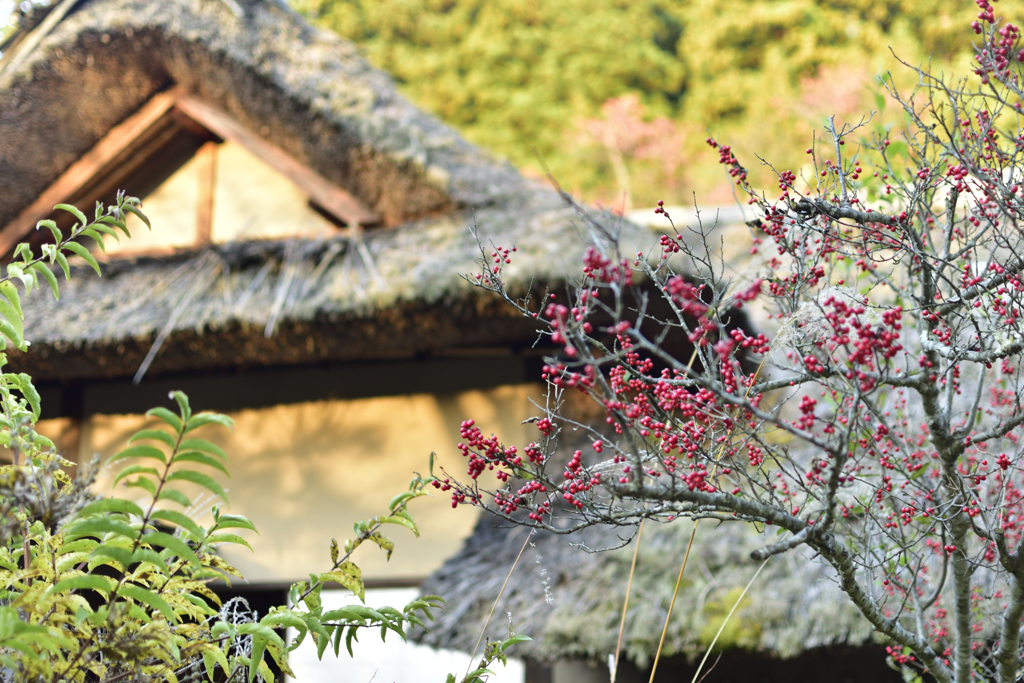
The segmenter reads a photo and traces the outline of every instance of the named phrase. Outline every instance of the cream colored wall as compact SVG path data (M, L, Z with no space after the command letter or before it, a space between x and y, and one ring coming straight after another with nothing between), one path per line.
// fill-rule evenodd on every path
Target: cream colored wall
M332 536L342 541L352 535L353 521L384 513L392 496L406 489L414 471L426 473L430 451L438 452L437 464L462 475L466 464L456 448L460 422L471 417L487 432L493 431L506 442L522 444L528 433L520 422L534 412L527 398L537 391L533 384L445 396L421 395L308 403L232 413L237 428L231 433L219 428L205 428L201 435L219 444L230 454L232 479L220 478L230 497L230 511L250 517L261 534L250 539L256 554L232 549L224 552L253 581L296 580L329 565L328 547ZM425 577L458 549L475 524L476 511L467 507L452 510L449 495L430 488L437 495L414 502L410 509L421 530L420 539L397 525L387 532L398 546L389 564L375 547L360 548L355 558L367 578ZM128 437L147 422L142 416L96 416L82 422L79 458L87 458L97 451L106 458L123 448ZM98 486L109 491L109 471ZM131 496L136 489L122 489L118 495Z
M218 146L217 177L214 201L214 214L212 226L212 242L220 243L242 238L249 239L326 236L337 233L335 227L309 207L307 196L288 179L258 159L241 146L230 141Z
M325 236L336 233L336 228L308 206L308 197L289 180L239 145L229 141L217 146L217 155L211 240L217 244L239 239L251 239ZM152 232L136 217L130 216L127 224L133 238L118 243L110 237L104 242L108 253L112 254L155 249L192 246L196 240L196 220L200 181L198 157L193 157L144 200L143 208L153 227Z

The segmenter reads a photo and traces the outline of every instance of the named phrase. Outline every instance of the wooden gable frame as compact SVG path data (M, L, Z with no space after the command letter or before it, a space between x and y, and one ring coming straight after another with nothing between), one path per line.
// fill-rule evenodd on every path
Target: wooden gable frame
M351 226L372 226L380 223L380 217L349 193L271 143L240 125L226 114L190 95L177 92L164 92L154 96L135 113L109 131L98 143L70 166L15 218L0 230L0 254L9 254L18 243L26 239L39 221L51 217L55 205L61 203L72 204L89 214L96 201L109 196L161 154L168 157L168 147L178 143L178 165L198 151L202 153L221 140L228 140L238 144L287 178L307 194L311 203L339 222ZM198 238L200 243L209 239L209 215L205 227L202 214L199 218ZM183 136L192 143L182 143Z

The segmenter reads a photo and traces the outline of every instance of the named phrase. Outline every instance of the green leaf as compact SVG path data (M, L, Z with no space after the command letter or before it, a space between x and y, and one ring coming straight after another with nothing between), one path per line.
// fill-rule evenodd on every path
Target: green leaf
M401 505L411 499L418 497L416 493L411 491L406 491L393 497L389 504L389 511L393 513Z
M221 498L226 502L228 501L227 494L219 484L211 477L203 473L192 470L178 470L167 476L167 481L176 481L180 480L185 481L204 487Z
M211 544L218 543L233 543L245 546L252 552L254 552L249 543L241 537L235 534L213 534L206 541Z
M154 551L146 548L138 548L132 553L131 560L131 564L142 563L149 563L159 568L165 575L168 569L164 559Z
M153 446L145 445L136 445L125 449L114 455L108 460L108 464L120 460L130 458L149 458L158 460L162 463L166 463L166 456L162 450Z
M80 234L88 237L94 241L102 252L105 252L105 246L102 235L96 230L101 226L97 226L93 226L83 230Z
M9 321L6 318L0 317L0 332L16 346L14 347L24 350L26 347L23 339L17 328Z
M177 623L178 619L176 618L172 609L166 601L154 592L132 584L123 584L119 590L119 594L142 603L160 612L169 624Z
M220 665L225 675L230 675L230 666L225 653L218 647L214 646L213 648L203 651L204 663L208 662L207 657L208 657L216 663ZM214 675L210 671L211 667L207 663L207 672L208 670L210 680L214 680Z
M182 441L178 448L182 451L193 450L211 454L216 456L226 462L228 461L228 457L224 450L212 443L203 439L193 438Z
M113 533L124 537L133 540L139 536L139 532L122 522L107 516L93 517L74 524L67 530L67 536L79 537L92 535L100 537L108 533Z
M395 524L403 526L411 530L417 538L420 535L417 526L408 514L408 513L403 510L392 516L384 517L379 520L381 524Z
M202 412L192 417L188 422L185 432L191 431L207 425L214 424L226 427L230 429L234 429L234 421L228 416L216 413L208 412Z
M226 475L230 476L227 467L218 459L212 456L197 451L182 452L173 457L171 463L186 462L193 462L214 468L222 472Z
M286 644L274 630L268 626L258 623L247 622L237 625L237 633L241 635L250 635L262 638L267 641L272 642L279 647L285 648Z
M132 563L132 551L127 548L112 544L104 543L97 547L91 554L91 558L107 557L122 565L122 570L126 570Z
M72 214L79 222L83 226L88 223L87 219L84 213L74 206L65 203L61 203L54 206L54 210L61 210Z
M102 500L96 501L85 506L79 511L77 517L84 518L94 514L114 512L127 515L132 515L142 518L144 514L141 508L136 504L130 501L116 498L110 498Z
M191 500L182 492L176 489L170 488L163 488L157 498L158 501L163 500L170 500L179 504L186 508L188 508L191 504Z
M322 603L320 595L322 588L322 583L318 581L316 575L310 574L311 585L316 584L309 593L302 598L302 601L311 612L315 612L321 608ZM301 591L305 594L305 585L303 581Z
M21 305L20 296L14 284L9 281L0 282L0 292L7 300L14 311L14 317L20 320L24 318L23 310Z
M141 476L135 479L125 482L125 486L131 488L141 488L148 492L149 494L154 496L157 495L157 489L155 483L147 477Z
M117 585L112 579L104 576L92 574L84 574L78 576L63 580L47 589L46 594L60 593L66 591L87 589L108 593Z
M884 110L886 106L886 100L885 96L881 93L875 93L875 103L878 110L880 112Z
M63 271L66 280L70 280L70 266L64 254L59 251L55 253L54 258Z
M287 611L276 611L265 616L260 620L260 624L273 628L289 627L294 628L303 633L307 631L307 624L297 615Z
M267 643L266 639L261 637L253 636L250 656L251 660L248 669L248 679L249 683L253 683L257 674L259 666L262 662Z
M240 515L221 515L215 524L214 529L218 530L230 528L238 528L247 529L259 533L251 521L245 517Z
M199 540L205 535L201 529L191 517L180 512L171 510L157 510L152 514L152 518L165 521L170 522L185 529Z
M32 409L34 419L38 420L41 414L41 398L32 381L30 375L23 373L19 373L20 385L21 392L25 397Z
M120 471L114 480L112 485L115 485L124 478L136 474L149 474L155 476L159 476L158 471L154 468L141 465L132 465Z
M198 568L201 564L198 558L192 549L181 539L163 532L150 532L143 536L142 541L150 545L156 545L171 550L179 557L186 560L193 566Z
M151 231L152 227L150 221L146 215L137 207L129 204L126 204L121 207L124 211L136 215Z
M365 593L361 570L353 563L349 561L345 561L337 568L329 572L322 574L318 577L320 581L337 583L352 591L361 601L365 601Z
M187 395L183 391L171 391L169 395L179 406L179 412L183 421L187 423L192 414Z
M323 654L330 643L330 636L334 631L333 627L328 629L329 635L325 637L320 637L319 634L316 641L317 647L317 651L318 659L322 661Z
M528 642L532 640L530 637L523 635L512 635L510 638L503 641L501 645L501 649L504 650L516 644L524 642Z
M342 627L338 627L335 631L333 639L333 648L335 656L339 657L340 643L343 631Z
M84 550L89 552L98 545L97 541L91 538L83 538L78 540L67 542L61 545L57 551L57 555L59 556Z
M152 440L159 441L172 449L175 449L176 442L175 437L163 430L157 429L145 429L136 433L129 438L128 443L131 444L137 441L148 440Z
M157 407L146 412L146 417L155 417L162 420L170 426L177 433L181 433L181 429L182 423L178 416L166 408L162 407Z
M94 256L90 253L88 249L76 242L66 242L61 248L75 253L88 263L98 275L101 275L101 271L99 265Z
M389 560L394 548L394 542L378 531L369 534L367 541L368 540L378 545L386 554L386 559Z
M53 235L55 243L58 244L62 241L62 233L57 226L55 221L47 219L38 221L36 225L36 230L43 228L47 228Z
M29 266L31 270L39 274L42 278L46 280L50 287L55 300L59 300L59 286L56 277L47 265L41 262L37 262Z

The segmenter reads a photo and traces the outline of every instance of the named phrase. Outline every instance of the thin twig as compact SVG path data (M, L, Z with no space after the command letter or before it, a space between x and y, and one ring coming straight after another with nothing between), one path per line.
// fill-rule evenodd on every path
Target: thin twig
M612 665L610 677L610 683L615 683L625 623L631 591L631 587L635 571L644 522L643 518L639 524L634 553L632 560L620 625L618 636L617 644Z
M685 569L696 532L699 520L694 520L694 524L681 567L677 579L667 615L652 668L649 683L653 683L668 627L680 586L682 577Z
M770 558L764 560L745 587L726 617L708 648L696 671L691 683L697 683L699 675L713 648L728 622L738 607L753 583Z
M533 535L534 531L531 531L527 536L497 596L486 619L472 652L463 681L467 678L480 645L483 639L490 620L496 608L499 603L508 582L528 544Z

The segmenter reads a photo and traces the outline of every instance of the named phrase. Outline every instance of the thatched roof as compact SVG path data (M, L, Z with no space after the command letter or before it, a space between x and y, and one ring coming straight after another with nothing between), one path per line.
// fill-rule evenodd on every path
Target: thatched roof
M588 553L570 543L597 549L619 546L628 529L592 529L582 534L566 536L537 532L511 577L487 633L492 638L507 637L509 612L516 631L534 639L517 647L516 655L551 661L572 656L604 663L615 648L634 545L604 553ZM817 647L837 644L858 645L871 641L872 628L846 598L826 568L797 551L771 558L726 628L718 644L788 658ZM716 525L705 521L700 524L670 624L662 656L701 656L758 566L749 559L749 552L772 541L742 523ZM422 593L444 595L448 606L426 633L420 631L415 638L432 646L472 651L487 614L530 530L524 528L508 529L492 517L482 517L465 547L422 585ZM648 523L644 529L623 640L623 656L645 669L653 657L692 526L688 520L662 525Z
M161 349L148 369L150 374L215 367L406 356L447 347L533 341L533 330L490 298L476 296L457 273L474 271L479 251L469 229L475 223L484 242L518 246L508 276L523 289L535 279L556 286L577 269L586 240L579 236L573 214L551 190L524 179L400 97L388 76L370 67L349 42L310 26L283 4L270 0L65 0L57 7L71 10L25 54L12 49L0 64L0 223L5 225L105 134L159 92L174 87L214 106L349 193L383 218L385 227L327 240L233 243L157 257L110 261L102 279L76 272L56 304L40 292L32 296L26 334L34 347L17 364L41 380L133 375L157 340ZM654 241L651 231L621 223L625 245Z

